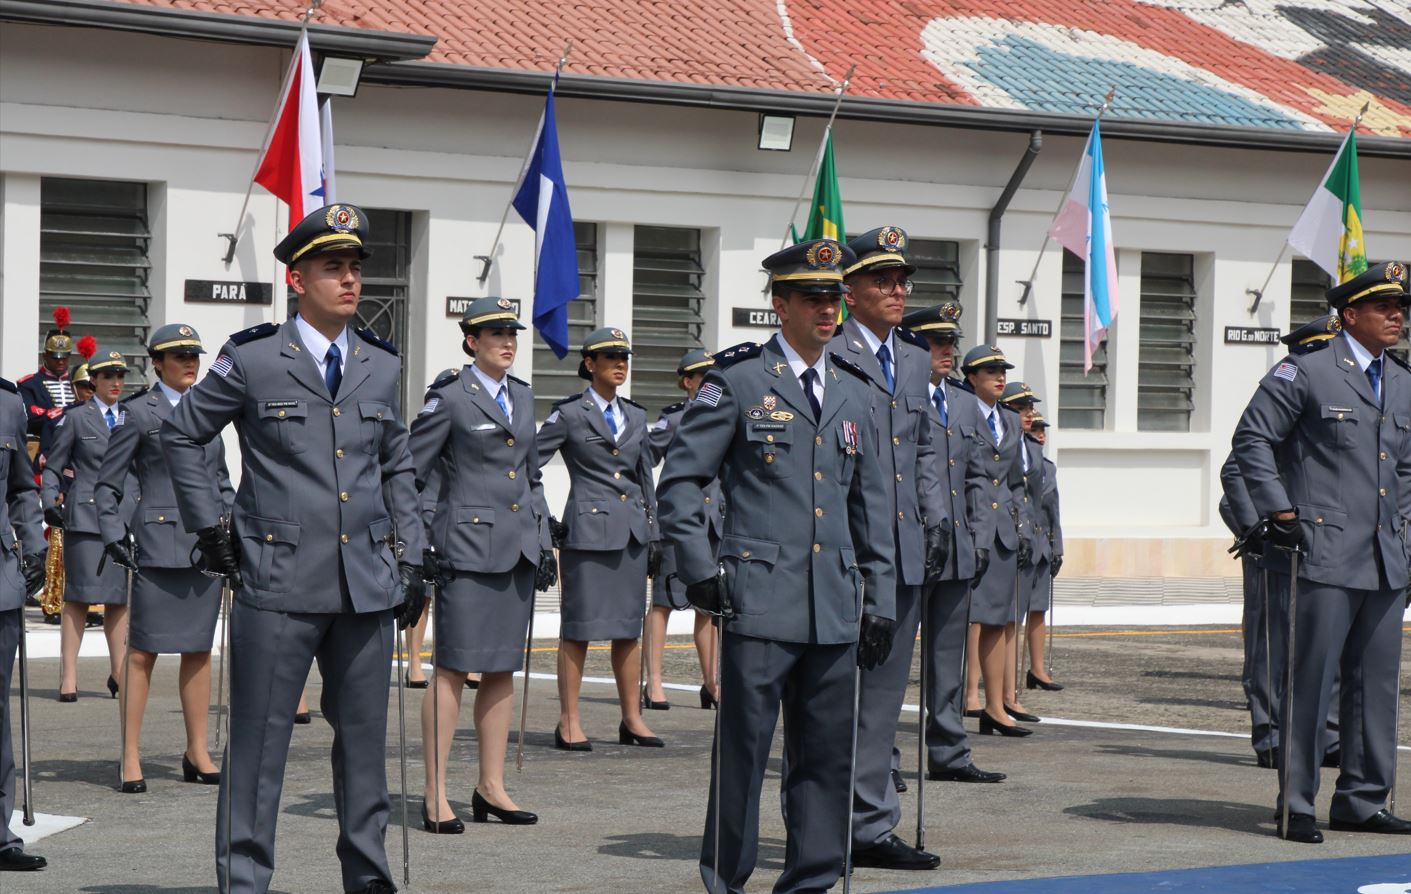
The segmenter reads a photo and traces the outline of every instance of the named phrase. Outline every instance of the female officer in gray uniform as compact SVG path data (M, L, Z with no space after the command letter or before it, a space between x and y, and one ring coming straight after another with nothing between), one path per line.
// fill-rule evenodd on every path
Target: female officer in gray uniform
M662 683L662 662L668 621L671 611L690 608L685 596L686 583L677 577L674 549L665 549L660 569L654 580L652 606L647 622L647 679L643 700L644 708L666 710L670 708ZM683 355L677 366L678 385L687 395L688 400L665 407L649 434L654 464L664 461L686 410L714 362L712 355L703 349L695 349ZM694 641L701 669L703 682L699 694L702 709L713 709L718 701L715 678L714 636L710 616L694 612ZM706 486L704 498L707 520L707 535L714 550L723 536L725 505L717 479Z
M1020 654L1027 646L1023 627L1030 615L1032 598L1040 576L1047 579L1050 552L1044 521L1042 504L1045 487L1042 448L1029 436L1032 421L1037 412L1036 405L1041 402L1033 390L1024 382L1012 381L1006 384L1001 397L1001 404L1018 415L1020 432L1019 447L1023 479L1023 489L1016 494L1016 507L1019 513L1021 539L1025 545L1018 564L1019 589L1018 596L1014 601L1014 636L1006 635L1006 695L1015 699L1007 704L1006 711L1015 719L1027 722L1038 722L1038 717L1029 713L1016 696L1021 682L1017 679L1020 663Z
M436 380L411 430L411 448L422 493L439 478L434 515L428 529L423 568L437 586L434 629L434 693L421 702L427 773L422 825L432 833L460 834L464 828L446 798L445 771L468 673L483 674L475 699L474 720L479 744L478 779L472 798L473 821L484 822L491 814L507 824L535 824L537 815L519 809L504 787L503 770L513 706L513 672L521 665L536 585L545 590L554 583L554 565L535 441L533 394L528 384L508 374L517 354L519 323L508 299L484 298L472 302L462 320L463 348L474 360L462 370Z
M1056 479L1056 466L1052 460L1042 457L1044 483L1042 492L1039 535L1048 548L1049 558L1040 565L1030 599L1027 635L1031 666L1026 676L1026 688L1060 692L1064 687L1052 680L1048 673L1046 649L1047 618L1052 604L1053 579L1059 572L1063 559L1063 546L1060 518L1059 498ZM1030 426L1030 436L1038 446L1040 455L1046 443L1047 422L1041 413L1035 411Z
M558 684L562 714L554 736L558 749L589 752L592 748L581 726L578 700L588 642L596 640L612 640L611 657L621 710L619 743L650 747L663 746L642 720L639 697L640 673L639 635L645 612L646 578L659 572L660 552L655 516L657 507L652 472L653 459L643 407L617 394L627 375L631 347L623 331L609 326L589 333L582 348L579 376L590 381L590 388L557 402L537 434L540 466L561 451L570 475L570 488L563 516L566 531L559 556L562 575L561 641L558 656Z
M103 621L111 668L106 687L116 699L127 627L127 597L125 569L108 560L99 574L98 569L104 549L94 491L111 432L118 424L122 410L118 403L127 369L122 353L100 346L87 365L96 392L91 402L71 407L58 420L42 476L42 493L46 523L65 531L65 602L62 613L60 702L77 701L77 660L89 605L106 605ZM118 512L119 523L124 526L131 524L139 494L136 481L129 473Z
M183 779L188 782L217 785L221 776L209 756L207 735L211 680L211 651L220 604L221 581L201 573L191 564L196 537L183 529L159 435L162 422L197 379L203 349L198 334L188 325L171 323L154 331L147 349L159 378L156 385L122 401L120 422L111 432L94 492L102 536L110 562L135 570L128 637L129 659L119 680L124 691L125 722L121 774L123 794L147 791L140 763L140 734L152 676L158 653L180 653L180 692L187 741L182 758ZM235 500L220 438L204 445L213 495L229 510ZM119 512L127 484L136 478L142 502L132 524L136 552L127 542L127 528Z

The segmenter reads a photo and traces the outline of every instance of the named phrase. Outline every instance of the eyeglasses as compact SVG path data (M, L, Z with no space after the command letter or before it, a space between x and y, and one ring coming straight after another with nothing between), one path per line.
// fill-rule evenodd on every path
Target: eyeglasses
M914 282L908 279L894 279L887 277L878 276L873 279L873 284L876 289L884 294L889 294L899 286L908 297L912 294L914 287Z

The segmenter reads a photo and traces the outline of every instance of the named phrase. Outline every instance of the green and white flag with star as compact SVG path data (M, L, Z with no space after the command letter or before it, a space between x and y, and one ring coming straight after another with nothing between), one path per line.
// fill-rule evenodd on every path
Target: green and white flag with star
M1287 238L1288 244L1328 273L1336 284L1345 282L1366 271L1368 265L1363 231L1355 136L1355 129L1348 134L1324 177Z

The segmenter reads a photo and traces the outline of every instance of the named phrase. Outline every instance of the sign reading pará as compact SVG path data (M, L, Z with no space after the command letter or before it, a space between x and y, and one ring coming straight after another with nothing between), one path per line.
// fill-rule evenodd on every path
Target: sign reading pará
M202 303L272 305L272 288L269 283L253 282L192 280L185 281L184 295L187 302Z

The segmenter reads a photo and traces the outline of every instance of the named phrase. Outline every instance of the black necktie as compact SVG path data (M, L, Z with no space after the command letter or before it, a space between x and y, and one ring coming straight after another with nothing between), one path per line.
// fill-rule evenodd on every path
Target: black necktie
M816 422L821 419L821 405L815 393L814 383L818 378L818 374L815 368L808 368L800 377L803 390L812 410Z

